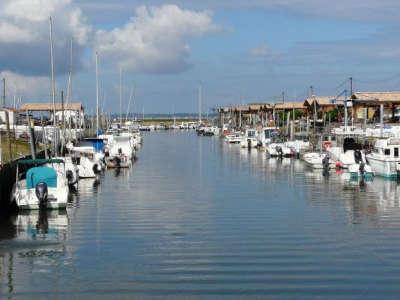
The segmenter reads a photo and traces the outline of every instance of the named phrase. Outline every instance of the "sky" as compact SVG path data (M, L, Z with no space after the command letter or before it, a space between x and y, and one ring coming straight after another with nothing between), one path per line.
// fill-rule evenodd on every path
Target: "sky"
M140 1L128 0L0 0L0 75L7 81L7 101L9 105L20 96L23 102L49 102L51 98L49 40L49 16L53 18L54 53L57 101L59 101L61 91L67 91L69 74L72 67L72 95L68 101L82 101L89 113L95 109L96 97L95 70L95 52L99 57L100 103L104 111L119 112L119 82L122 69L122 110L126 111L131 98L130 110L134 112L157 113L197 112L198 106L198 88L202 87L202 110L206 112L218 106L246 103L280 101L283 91L286 100L303 100L312 85L315 94L334 96L349 88L348 77L353 77L354 89L358 91L376 91L399 90L400 78L400 2L396 0L338 0L334 1L318 0L191 0L168 2L156 0ZM70 51L72 38L72 61Z

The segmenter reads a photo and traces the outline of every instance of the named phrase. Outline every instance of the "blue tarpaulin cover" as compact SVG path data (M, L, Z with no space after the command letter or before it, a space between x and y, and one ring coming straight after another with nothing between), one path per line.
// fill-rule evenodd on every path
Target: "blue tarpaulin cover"
M41 182L45 182L46 183L48 187L57 187L57 175L56 171L52 168L48 167L36 167L29 169L26 174L27 189L31 189L36 187L37 184Z

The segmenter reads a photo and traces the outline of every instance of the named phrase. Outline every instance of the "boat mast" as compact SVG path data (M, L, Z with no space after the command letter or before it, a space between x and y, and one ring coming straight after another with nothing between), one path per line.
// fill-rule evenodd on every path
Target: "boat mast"
M120 106L120 128L122 128L122 122L123 124L122 119L122 67L120 67L120 81L119 92L120 104L119 102Z
M95 55L96 73L96 136L98 136L99 132L99 86L98 69L98 52L96 51Z
M51 92L52 96L53 114L53 146L54 154L57 155L57 148L56 129L56 113L55 94L55 90L54 69L54 58L53 53L54 49L53 42L53 23L52 18L50 15L49 22L50 43L50 50L51 70Z
M201 82L198 88L198 114L199 124L201 124L202 120L201 121L202 117L201 114L202 98L202 87Z
M69 73L68 88L67 92L68 94L66 103L68 104L72 99L72 81L73 63L73 40L71 37L70 46L70 68ZM70 110L68 117L68 123L69 137L71 137L71 115Z

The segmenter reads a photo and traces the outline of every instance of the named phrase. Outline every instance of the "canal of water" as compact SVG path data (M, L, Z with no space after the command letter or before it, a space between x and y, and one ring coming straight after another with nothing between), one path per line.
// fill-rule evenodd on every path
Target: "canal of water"
M0 226L0 299L56 298L60 299L83 298L109 299L224 299L240 298L275 299L358 299L397 298L400 293L400 189L397 183L376 178L363 186L350 182L342 175L333 173L328 178L310 170L299 160L285 160L267 159L263 152L243 150L234 145L227 145L217 137L197 137L193 132L152 132L144 137L144 144L138 155L139 159L131 170L107 171L99 182L83 180L79 183L79 191L71 195L71 202L66 212L26 213L1 219Z

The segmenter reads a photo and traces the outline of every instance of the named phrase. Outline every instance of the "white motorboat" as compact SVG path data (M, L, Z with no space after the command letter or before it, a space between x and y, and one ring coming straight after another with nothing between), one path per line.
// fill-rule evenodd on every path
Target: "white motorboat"
M203 132L199 133L205 136L215 136L219 135L220 130L219 129L217 126L204 126L203 128L202 126L202 131Z
M67 180L65 176L65 170L60 171L60 167L50 167L59 164L64 165L64 161L59 159L37 159L33 160L20 160L17 164L16 181L11 194L11 203L16 205L20 209L24 210L29 209L59 209L66 208L67 205L69 189ZM28 169L24 176L19 172L22 166L27 167Z
M271 143L273 138L277 135L278 131L279 130L275 127L264 127L257 137L259 145L264 148L266 148L268 144L270 144Z
M225 141L229 143L235 143L237 144L241 142L243 137L243 134L240 132L235 132L237 133L230 134L225 136Z
M125 135L117 135L113 136L112 140L108 143L106 151L105 158L106 163L108 168L129 168L132 164L132 160L135 155L135 147L134 147L131 139L131 135L127 134Z
M299 157L301 153L305 153L304 152L309 150L310 148L310 143L307 141L297 140L293 140L295 141L289 141L285 142L285 146L290 149L291 149L294 154L298 157Z
M286 143L271 143L267 145L265 149L268 156L273 157L290 157L294 155L293 151L284 144Z
M335 161L331 159L329 154L324 152L308 152L310 153L305 153L302 158L305 163L310 167L314 169L335 169L336 167L336 163Z
M102 172L103 168L102 166L104 158L104 154L96 152L94 148L89 146L82 146L78 147L74 147L70 149L71 153L72 162L77 166L78 170L79 178L85 179L86 178L96 178L98 174Z
M400 146L400 138L389 138L387 139L381 139L377 140L374 146L372 153L365 155L373 171L376 175L381 176L387 178L400 178L400 156L399 152Z
M244 148L256 148L258 145L257 135L257 131L254 129L246 129L244 137L242 137L240 144L241 147Z
M374 177L374 173L371 166L363 162L358 162L360 163L355 163L349 166L348 169L351 176L351 178L358 178L371 179Z
M59 159L64 161L64 165L60 164L55 164L53 165L47 164L47 166L52 167L56 169L60 172L64 172L65 170L65 176L67 180L69 187L76 187L78 183L79 179L79 170L76 164L74 164L72 158L68 156L64 157L57 157L54 159Z

